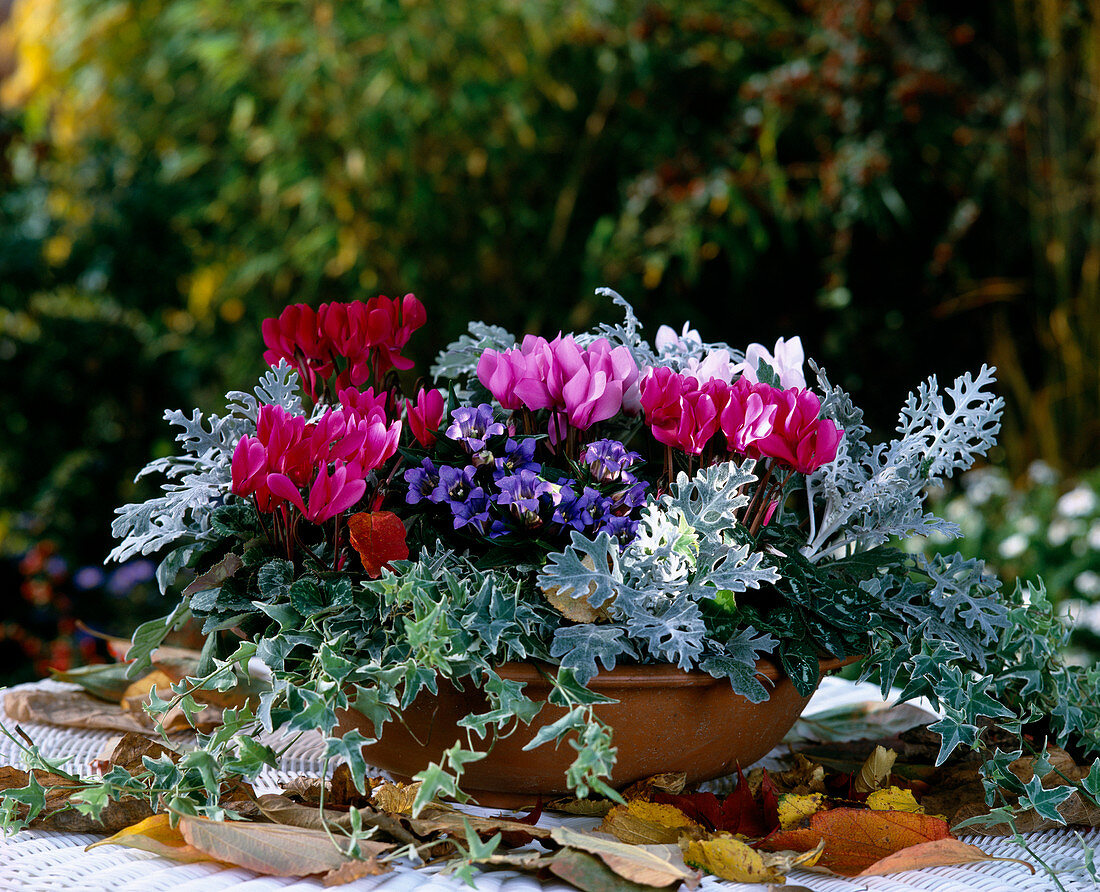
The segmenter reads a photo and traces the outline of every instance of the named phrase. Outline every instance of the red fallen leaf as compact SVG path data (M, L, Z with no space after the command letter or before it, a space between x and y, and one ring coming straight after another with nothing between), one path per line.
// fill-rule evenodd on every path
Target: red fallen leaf
M809 851L823 838L826 846L817 865L846 876L854 876L887 856L911 847L932 841L952 838L945 820L922 814L892 811L878 811L844 808L836 808L811 815L809 828L774 833L760 843L760 848L772 851Z
M539 839L521 830L501 831L502 842L509 847L517 848ZM535 826L541 817L543 809L541 794L539 796L535 806L523 817L510 818L504 815L498 815L497 817L514 823Z
M778 811L778 789L765 768L763 775L760 790L761 806L766 830L770 833L780 826Z
M740 834L751 837L762 837L769 829L768 820L764 811L752 794L751 790L742 773L738 768L738 785L721 801L711 792L687 794L656 794L653 800L660 804L672 805L681 811L689 818L709 829ZM775 824L778 825L777 802Z
M409 551L406 539L406 530L401 520L394 513L386 511L358 513L347 518L351 543L359 554L367 574L373 578L380 576L382 568L388 566L391 561L408 559Z

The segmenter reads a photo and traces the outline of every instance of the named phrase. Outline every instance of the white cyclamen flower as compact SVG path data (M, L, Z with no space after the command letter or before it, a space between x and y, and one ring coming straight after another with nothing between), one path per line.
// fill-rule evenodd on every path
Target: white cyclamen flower
M773 352L769 352L766 347L758 343L750 344L745 353L745 361L737 366L737 370L748 380L754 383L758 382L758 368L761 360L765 361L776 373L783 388L806 388L806 382L803 371L805 356L800 336L786 340L781 337L777 341Z
M717 349L710 352L701 360L693 358L689 359L682 370L684 374L694 377L701 383L716 379L728 384L734 376L736 366L731 361L730 353L724 349Z
M669 325L662 325L658 328L654 340L654 346L659 354L671 347L678 345L682 342L692 342L698 344L703 343L698 331L690 328L690 321L685 321L682 332L679 336Z

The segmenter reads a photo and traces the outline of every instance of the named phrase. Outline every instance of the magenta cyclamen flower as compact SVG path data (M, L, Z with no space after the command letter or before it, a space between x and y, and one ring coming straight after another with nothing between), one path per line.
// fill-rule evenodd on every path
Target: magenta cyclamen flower
M445 403L443 393L436 389L419 389L415 403L405 400L406 421L416 441L426 447L433 445L436 439L435 433L440 427L444 413Z
M304 501L300 492L284 475L273 474L268 477L272 493L292 503L311 523L320 524L351 508L362 498L366 490L363 467L355 463L346 464L337 460L330 475L327 462L320 465L309 491L308 503Z
M820 399L809 390L794 388L776 392L775 406L777 410L772 432L755 444L761 455L770 457L800 473L807 474L835 459L844 431L831 420L819 418L821 406Z
M728 388L728 401L721 411L720 426L725 435L730 451L758 457L754 444L771 433L778 409L775 399L780 391L763 384L754 384L742 376Z

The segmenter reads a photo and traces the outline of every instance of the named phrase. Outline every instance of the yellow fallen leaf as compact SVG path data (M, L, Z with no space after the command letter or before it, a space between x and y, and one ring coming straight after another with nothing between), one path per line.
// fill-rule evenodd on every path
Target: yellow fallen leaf
M732 836L724 836L706 840L691 840L681 847L687 864L732 882L751 883L775 882L781 878L780 874L766 866L763 855Z
M169 676L160 670L155 670L130 684L122 695L120 705L123 710L131 712L143 712L143 707L148 701L150 692L155 686L162 697L171 696L170 688L173 682Z
M120 845L184 862L209 862L215 860L187 843L178 829L170 826L170 816L166 814L156 814L116 833L112 836L87 846L86 850L105 845Z
M854 780L853 788L857 792L864 793L873 791L878 789L889 775L897 758L897 753L879 745L864 762Z
M803 795L788 793L780 796L778 800L778 815L781 829L790 830L807 818L825 808L824 794L818 793L812 793Z
M866 802L869 809L879 811L898 811L916 813L924 813L924 809L916 800L911 791L894 786L890 786L885 788L871 792L868 796Z
M796 868L813 866L818 861L824 848L823 841L807 852L782 851L772 853L758 852L731 835L723 834L708 839L692 840L683 839L681 846L686 863L726 880L744 883L763 883L782 884L786 874Z
M702 829L699 825L674 806L636 799L610 809L599 829L614 836L622 842L634 844L653 844L676 843L685 830Z

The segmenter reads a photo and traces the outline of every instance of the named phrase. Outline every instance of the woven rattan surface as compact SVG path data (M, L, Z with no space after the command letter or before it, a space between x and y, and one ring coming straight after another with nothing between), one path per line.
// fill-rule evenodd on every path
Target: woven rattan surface
M85 852L85 847L101 837L31 830L0 840L0 890L46 892L65 890L117 892L216 892L264 892L277 889L323 889L319 880L260 876L249 871L212 864L182 864L139 851L112 846ZM1059 885L1041 869L1034 874L1013 862L991 862L973 866L933 868L888 876L854 880L797 872L789 876L786 890L807 889L817 892L917 892L1055 892ZM1032 835L1028 839L1032 857L1010 839L967 838L990 854L1017 858L1039 858L1056 872L1065 892L1083 892L1098 889L1081 871L1083 860L1082 842L1100 846L1100 830L1079 835L1069 830ZM66 770L85 774L113 735L108 732L75 730L46 725L27 725L23 728L49 758L66 758ZM365 892L455 892L468 887L450 876L400 866L392 873L355 882L340 888ZM295 776L319 776L321 746L318 737L303 737L292 743L282 757L278 770L266 769L256 785L260 792L272 792ZM807 709L807 715L880 698L876 688L827 678ZM479 875L477 888L491 892L554 892L573 889L560 883L543 883L515 872L492 872ZM0 738L0 764L19 765L19 753L14 743ZM764 887L728 883L707 877L700 889L759 890ZM594 825L588 819L545 816L541 824L565 823L584 829ZM37 687L65 687L51 682L40 682ZM186 747L188 739L181 735L174 743Z

